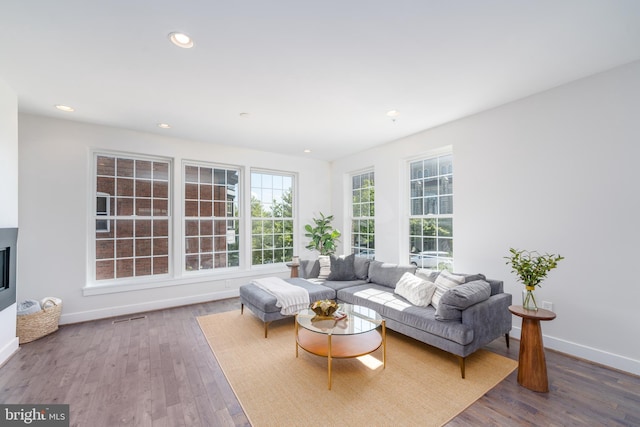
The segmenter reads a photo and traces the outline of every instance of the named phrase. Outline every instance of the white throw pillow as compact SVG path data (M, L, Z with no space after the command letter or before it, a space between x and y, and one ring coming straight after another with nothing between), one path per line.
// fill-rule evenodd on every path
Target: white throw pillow
M396 285L395 293L403 297L416 306L421 306L425 307L428 306L435 291L436 287L434 283L429 281L423 280L410 273L405 272Z
M436 279L435 283L436 289L431 300L431 305L437 309L438 304L441 298L445 292L452 288L461 284L465 283L465 277L460 275L456 275L452 274L445 270L442 270Z
M331 265L330 256L322 255L320 255L319 258L320 271L318 277L320 279L327 279L331 272Z

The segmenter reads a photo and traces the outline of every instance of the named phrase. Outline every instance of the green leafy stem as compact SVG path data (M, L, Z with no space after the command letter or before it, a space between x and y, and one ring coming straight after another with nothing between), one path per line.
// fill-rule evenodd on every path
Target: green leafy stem
M503 258L507 259L506 264L512 266L512 272L517 274L518 278L527 288L527 290L533 290L535 286L541 286L540 284L547 276L548 272L557 267L557 263L565 258L560 255L552 254L540 254L536 251L517 250L511 247L509 251L511 255Z

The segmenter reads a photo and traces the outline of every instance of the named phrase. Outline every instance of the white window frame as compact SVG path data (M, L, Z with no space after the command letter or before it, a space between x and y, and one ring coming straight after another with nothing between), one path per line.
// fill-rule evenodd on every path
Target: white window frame
M350 233L350 239L349 243L350 247L350 252L369 259L375 259L375 170L372 168L356 172L349 175L349 186L350 190L349 197L349 206L350 218L351 220L349 225ZM374 215L363 215L361 210L357 216L356 202L354 200L356 188L354 188L354 179L369 179L364 176L371 176L374 184L366 189L373 187L374 195L374 200L368 202L373 204ZM363 234L353 228L356 221L367 221L369 225L373 224L373 233L367 232L367 234L373 234L374 241L373 246L369 245L364 250L360 247L356 247L354 244L355 235ZM364 188L359 186L358 190L362 190ZM360 209L363 205L358 205Z
M297 187L298 177L295 172L278 170L273 170L258 168L252 168L249 172L247 185L250 190L247 197L248 225L248 235L246 241L248 241L248 249L246 252L248 256L247 264L250 269L263 268L275 265L281 265L290 261L296 252L297 237L297 222L296 218L297 206ZM259 174L291 178L291 195L292 199L291 208L291 217L254 217L252 211L252 193L256 187L253 181L254 174ZM291 233L292 243L291 247L283 246L283 250L291 249L289 252L284 254L284 260L270 263L264 263L264 257L262 258L263 262L254 264L253 261L254 249L253 245L254 237L254 220L271 220L276 220L282 219L291 221ZM260 236L266 236L263 232Z
M455 252L453 250L453 244L455 240L453 202L454 197L453 180L455 175L453 171L454 160L452 147L447 147L442 149L407 160L407 188L407 222L405 230L407 238L407 249L409 262L416 264L418 268L424 268L434 270L442 269L453 270ZM418 176L412 176L412 165L418 162L425 162L434 160L437 162L437 174L426 177L436 180L436 194L425 195L423 187L420 197L416 192L416 186L419 180L424 184L425 178L422 174ZM426 199L435 200L438 208L436 213L424 213L424 206ZM448 157L451 159L451 172L442 171L440 167L440 161ZM429 221L429 225L435 223L434 235L424 235L424 229L425 225L424 221ZM444 179L451 177L451 191L443 193ZM434 239L437 247L424 249L425 239ZM416 219L420 220L421 234L412 233ZM445 201L450 204L450 212L441 213L440 208ZM423 208L421 213L414 213L414 203L418 203L419 200ZM451 224L451 236L446 236L448 224ZM416 245L418 237L423 239Z
M90 190L91 209L88 217L90 222L88 240L91 251L88 255L87 284L86 289L94 287L120 287L124 284L146 283L161 280L165 280L173 275L172 267L173 263L173 239L172 235L173 225L172 211L173 195L172 189L173 183L173 163L171 158L105 150L96 150L91 152L91 180L92 186ZM105 197L108 193L98 191L98 158L103 156L118 159L133 160L135 172L135 161L167 163L167 215L158 215L140 216L136 215L135 208L132 215L118 215L117 206L113 206L109 199L116 196L116 188L113 195L109 194L106 213L97 211L97 197ZM163 273L153 274L153 263L151 269L151 274L139 276L135 276L135 260L140 257L136 256L136 241L140 238L133 234L133 252L134 276L117 277L117 267L114 266L114 277L106 279L97 279L97 263L100 259L97 255L97 247L100 237L109 238L101 234L114 233L114 264L118 259L115 247L117 243L116 228L111 226L112 221L117 221L118 219L123 220L141 220L167 220L167 271ZM97 227L97 223L107 222L107 227ZM136 199L135 186L133 199ZM133 181L137 178L134 171ZM154 198L149 198L152 205ZM92 294L89 290L85 295ZM153 182L153 178L148 179ZM109 212L113 209L114 213Z
M242 224L242 207L243 181L244 177L243 170L240 166L196 161L183 161L181 172L182 176L181 219L180 217L182 231L181 235L182 247L180 256L181 260L181 267L183 274L188 275L209 274L239 270L242 264L244 242L242 238L243 229ZM230 171L236 172L238 181L236 185L237 194L234 202L225 201L225 212L228 212L229 205L235 205L234 211L239 214L235 216L215 216L215 208L212 209L212 215L208 217L202 216L187 216L186 205L187 198L186 185L192 183L187 181L186 171L188 167L212 169L212 204L216 203L214 192L215 186L221 184L215 184L215 170L224 170L225 174ZM203 218L210 219L214 222L211 236L214 240L212 254L212 268L203 268L200 262L200 269L187 269L187 258L193 254L187 253L187 222L190 218L198 218L199 223ZM215 251L215 221L227 221L225 236L227 245L233 240L238 246L237 250L230 250L228 246L225 251ZM238 254L238 264L222 267L216 267L215 256L216 252L226 254L227 263L231 254ZM237 236L234 227L229 234L228 221L235 221L238 232ZM200 250L197 255L203 255ZM199 233L199 240L203 235ZM205 184L199 180L199 184Z

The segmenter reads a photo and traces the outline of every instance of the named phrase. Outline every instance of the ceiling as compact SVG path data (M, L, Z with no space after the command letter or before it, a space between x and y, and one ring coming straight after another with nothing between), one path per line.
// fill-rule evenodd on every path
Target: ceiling
M0 10L0 77L17 93L20 112L112 126L211 143L218 143L329 160L363 150L633 61L640 59L640 1L634 0L385 0L239 0L229 1L107 0L3 0ZM170 43L167 35L175 30L190 34L196 45L191 49L181 49ZM69 105L76 110L69 114L55 109L56 104ZM395 121L385 114L390 110L400 111ZM171 129L159 129L158 123L170 123Z

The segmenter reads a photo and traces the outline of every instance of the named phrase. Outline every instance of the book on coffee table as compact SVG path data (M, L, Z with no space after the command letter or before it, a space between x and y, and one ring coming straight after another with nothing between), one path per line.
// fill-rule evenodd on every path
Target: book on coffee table
M347 317L347 314L344 312L340 311L336 311L333 315L334 319L336 320L340 320Z

